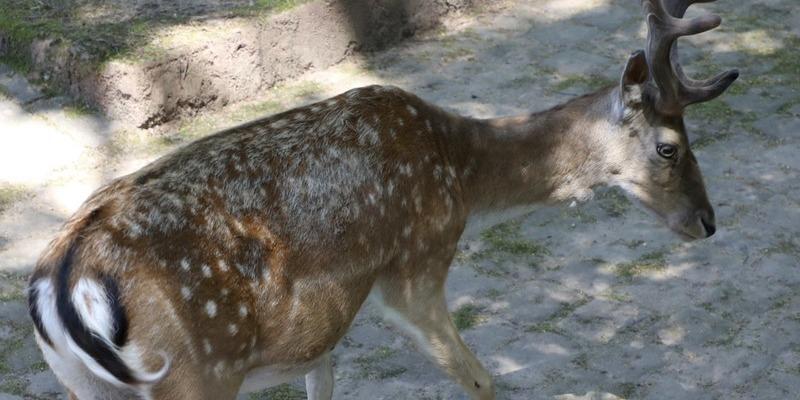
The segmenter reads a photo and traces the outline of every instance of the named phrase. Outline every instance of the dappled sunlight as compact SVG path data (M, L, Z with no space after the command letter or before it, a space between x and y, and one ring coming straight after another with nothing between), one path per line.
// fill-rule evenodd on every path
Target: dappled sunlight
M519 363L515 360L511 358L504 356L497 355L491 357L492 361L496 363L496 368L495 366L494 372L500 375L503 375L513 373L523 369L528 368L528 366Z
M566 356L570 355L570 351L560 345L555 343L551 343L531 342L530 346L541 353L547 355Z
M548 0L541 3L542 13L548 20L555 21L565 20L579 16L588 12L597 12L602 13L603 9L610 5L610 0Z
M79 160L86 150L80 143L59 131L42 119L33 118L23 115L23 111L15 105L10 105L3 108L11 108L2 111L3 116L0 120L0 182L33 187L39 186L50 178L54 170L65 167Z
M54 206L54 211L61 215L67 216L75 212L82 203L103 183L104 179L99 174L94 176L85 176L80 180L72 180L50 186L41 194L42 200Z
M766 29L755 29L742 32L725 32L723 37L713 41L710 45L714 52L732 52L741 51L751 55L767 55L774 54L785 46L782 40L774 35Z
M658 331L657 336L661 344L668 346L672 346L680 344L683 340L686 334L685 330L682 326L678 325L670 325Z

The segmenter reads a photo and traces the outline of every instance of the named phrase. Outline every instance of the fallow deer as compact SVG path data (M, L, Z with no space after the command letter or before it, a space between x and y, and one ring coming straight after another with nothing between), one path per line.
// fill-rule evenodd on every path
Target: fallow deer
M305 375L309 399L331 399L333 376L330 352L345 333L365 299L371 295L388 320L406 332L424 354L475 399L494 399L492 377L460 339L446 307L444 285L457 243L473 215L524 205L590 199L595 185L619 185L687 240L714 235L714 216L698 166L689 146L682 116L685 106L717 97L739 76L735 69L701 82L686 77L677 61L676 38L713 29L721 22L717 16L682 19L687 7L698 0L644 0L648 32L646 50L632 53L617 84L546 111L522 116L480 120L454 115L398 88L374 86L354 89L333 98L248 123L190 143L132 174L116 179L93 194L69 221L40 258L30 281L29 302L37 340L47 362L74 399L232 399L240 392L258 389Z

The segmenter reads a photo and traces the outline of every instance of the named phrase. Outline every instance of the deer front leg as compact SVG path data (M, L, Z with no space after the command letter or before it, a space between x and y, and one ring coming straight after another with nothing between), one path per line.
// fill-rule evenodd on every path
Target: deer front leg
M319 359L319 363L314 369L305 375L305 379L307 395L308 400L331 400L333 392L333 370L332 361L330 353L327 353Z
M462 341L450 317L445 301L443 283L444 277L439 278L425 274L412 279L396 276L386 276L378 280L371 297L383 313L386 320L410 336L419 350L442 370L460 384L473 399L490 400L495 399L494 388L491 376Z

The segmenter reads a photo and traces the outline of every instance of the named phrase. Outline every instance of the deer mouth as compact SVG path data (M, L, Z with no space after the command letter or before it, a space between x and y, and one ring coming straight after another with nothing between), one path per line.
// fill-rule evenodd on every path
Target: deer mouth
M676 215L665 218L667 226L675 233L684 240L689 241L704 239L713 235L716 230L713 222L709 222L698 216Z

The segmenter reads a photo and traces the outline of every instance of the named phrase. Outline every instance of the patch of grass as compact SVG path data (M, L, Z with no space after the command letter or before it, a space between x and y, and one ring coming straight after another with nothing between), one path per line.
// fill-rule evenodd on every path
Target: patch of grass
M100 2L84 2L79 8L70 2L61 2L18 0L0 0L0 31L8 38L9 48L0 60L23 74L27 74L33 67L31 58L30 46L33 41L46 38L54 40L54 44L65 50L75 46L88 56L87 65L98 67L113 59L157 59L165 54L164 50L152 42L160 28L192 22L193 15L175 15L171 13L162 13L157 18L152 16L128 18L119 13L100 18L85 14L95 6L101 6ZM208 16L266 16L276 12L280 12L304 3L309 0L255 0L251 6L222 10Z
M133 131L123 130L114 132L107 144L105 152L112 157L115 157L138 152L143 152L149 154L161 154L188 140L188 138L181 134L165 135L154 136L138 131Z
M97 113L97 111L88 105L79 102L77 103L71 104L64 107L63 110L65 114L68 118L79 118L88 116Z
M570 75L552 86L549 90L553 92L560 92L573 87L580 87L592 91L598 90L608 86L614 84L614 81L605 77L597 75Z
M521 222L516 221L505 222L488 229L481 233L481 237L487 244L489 248L484 251L478 253L481 255L495 255L499 253L509 254L515 256L524 256L543 257L551 254L546 247L539 244L521 237L520 226Z
M255 0L251 5L234 8L232 14L236 16L247 16L260 15L267 16L271 14L285 11L307 2L311 0Z
M396 351L386 346L381 346L369 354L363 355L355 359L355 363L359 366L360 372L359 377L363 379L381 380L395 377L404 373L407 369L401 366L387 365L386 361L396 353Z
M4 212L5 210L9 208L15 203L25 199L31 195L31 192L24 187L19 185L12 185L4 184L0 186L0 213Z
M548 321L536 323L525 328L525 332L542 333L552 333L556 334L563 335L563 331L552 322Z
M260 392L250 394L248 397L249 400L301 400L307 398L305 392L295 387L288 384L283 384L278 386L270 388Z
M588 355L585 353L580 353L580 354L571 360L571 363L576 366L582 369L588 369Z
M630 399L635 397L637 393L638 389L635 383L628 382L624 382L616 385L613 391L616 394L625 399Z
M48 370L49 367L47 363L43 361L40 361L35 363L30 366L30 371L37 372L42 372Z
M494 288L490 288L486 293L486 296L490 299L495 300L500 297L503 293L499 290Z
M629 294L615 290L614 288L609 288L602 293L601 296L609 300L622 303L631 301L631 298Z
M736 115L736 111L734 110L723 101L710 101L699 103L687 108L687 114L692 118L696 118L708 123L728 119Z
M320 83L313 81L303 81L301 82L276 88L275 90L277 96L291 100L296 99L301 100L315 97L321 93L323 89Z
M621 217L629 210L632 204L628 198L617 188L611 188L601 194L598 198L600 207L611 217Z
M18 328L15 333L15 338L1 342L0 343L0 365L0 373L3 373L0 376L9 374L11 369L8 364L7 359L12 354L16 351L23 347L23 339L21 338L25 336L21 334Z
M782 254L792 256L800 257L800 245L794 241L790 239L782 239L774 244L762 250L763 254L768 256L774 254Z
M619 277L626 281L630 281L635 277L645 273L664 269L666 266L666 253L663 251L654 251L643 255L637 260L630 262L618 264L615 267L615 274Z
M480 314L482 308L472 304L464 304L452 313L453 323L459 331L462 331L470 329L482 322L483 318Z
M797 49L800 45L800 38L795 37L791 37L786 39L785 45L769 56L770 59L775 62L775 65L770 72L778 74L784 74L795 82L798 82L800 73L800 54L798 54Z
M8 64L17 71L24 73L30 72L32 66L30 56L29 46L35 39L52 38L61 48L66 49L75 44L80 44L80 48L90 57L90 61L98 65L104 61L126 53L144 45L151 37L158 22L143 20L122 20L118 21L102 20L86 20L74 11L46 5L42 3L34 4L26 0L0 0L0 7L3 11L0 15L0 30L7 35L11 47L0 60Z
M785 295L787 296L782 296L774 300L770 308L774 310L780 309L785 307L790 304L793 296L789 295Z
M26 384L22 379L15 377L7 377L0 385L0 393L6 393L18 396L21 396L25 394L25 390Z
M646 243L646 241L638 239L637 239L626 242L625 245L630 249L634 249L639 247Z
M714 346L725 347L733 345L736 339L739 334L744 328L747 322L744 321L739 320L735 321L732 321L733 325L728 329L724 332L719 334L716 338L708 340L704 343L707 346ZM723 313L723 318L727 320L733 319L729 313Z
M585 296L574 302L563 302L559 304L559 308L545 320L531 325L525 328L526 332L547 333L553 333L561 335L564 335L564 331L557 326L557 322L569 316L576 310L590 301L589 296Z
M455 46L451 48L447 48L441 58L443 62L449 62L460 59L465 58L469 59L470 57L474 55L474 50L467 47L461 46Z
M577 206L565 208L562 212L563 216L575 219L577 223L584 224L593 224L597 222L597 217L583 209L580 205L575 205Z

